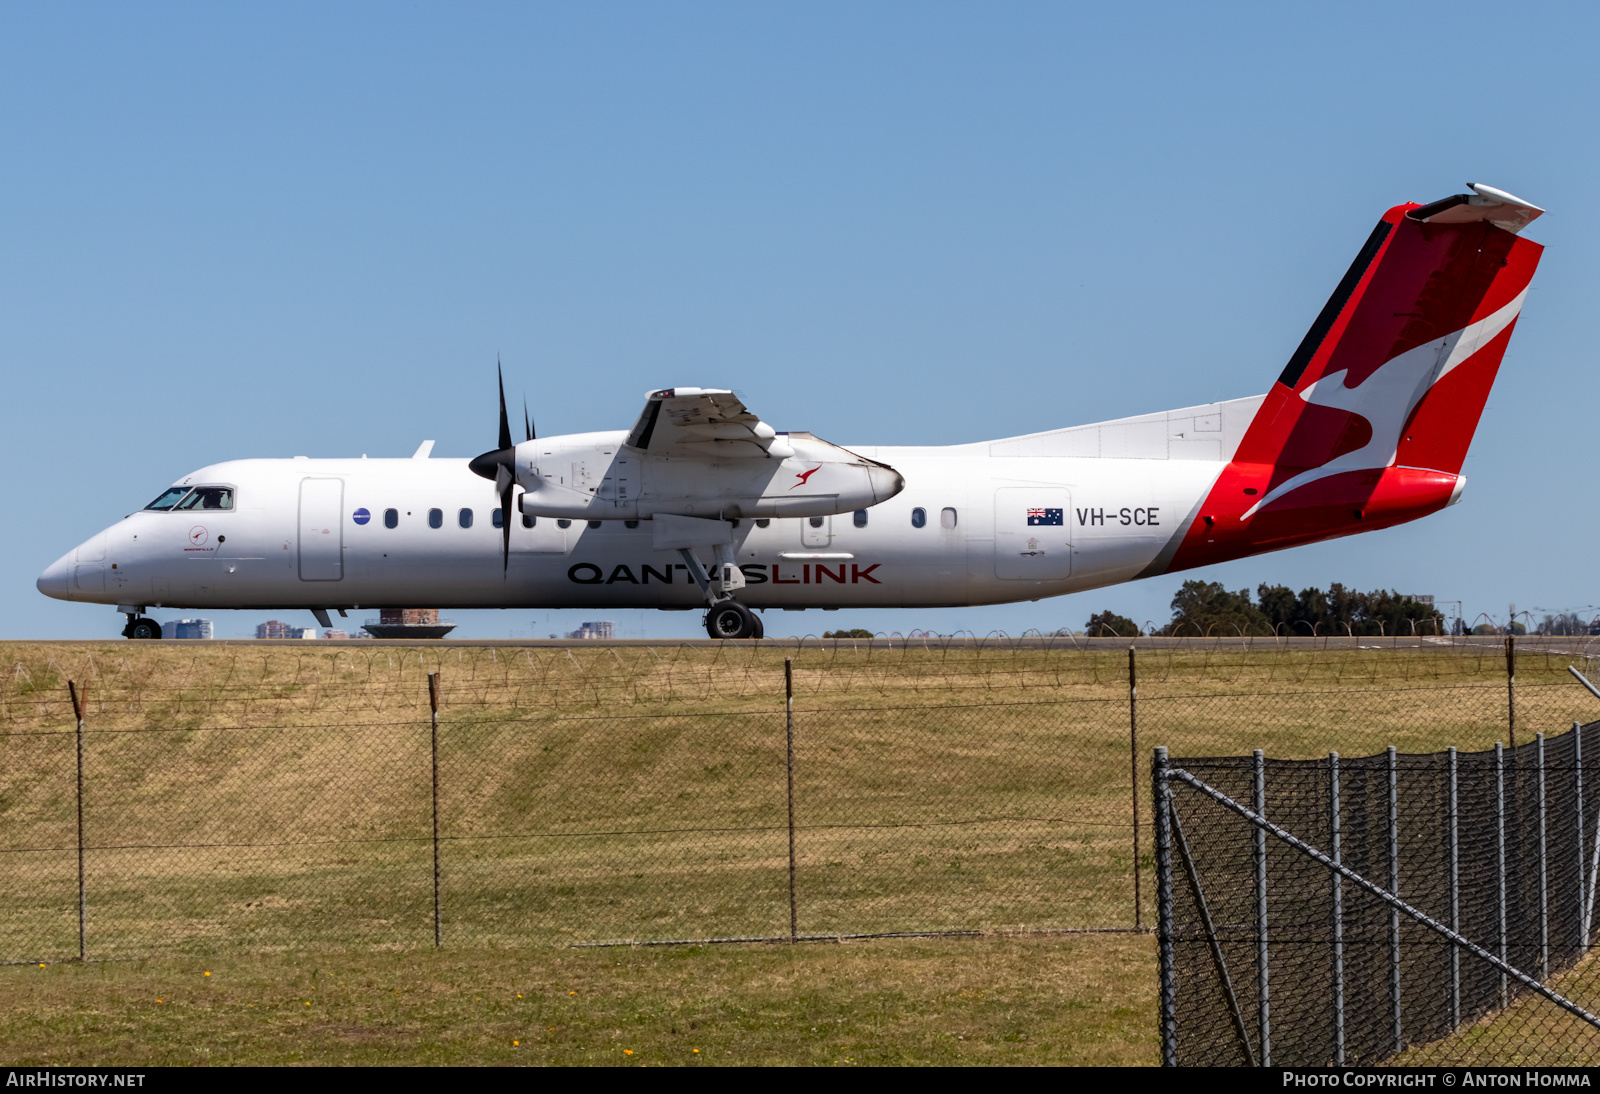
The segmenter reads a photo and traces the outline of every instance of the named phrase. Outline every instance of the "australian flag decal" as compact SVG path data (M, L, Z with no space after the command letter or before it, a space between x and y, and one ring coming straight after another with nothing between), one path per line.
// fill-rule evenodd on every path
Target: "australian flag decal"
M1064 526L1064 510L1057 508L1028 508L1027 513L1027 526Z

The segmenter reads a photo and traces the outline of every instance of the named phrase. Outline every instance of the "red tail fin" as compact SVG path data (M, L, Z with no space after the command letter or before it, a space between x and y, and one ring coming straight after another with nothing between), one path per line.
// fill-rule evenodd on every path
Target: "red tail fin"
M1442 508L1459 495L1460 469L1543 248L1516 234L1543 211L1498 190L1474 185L1474 195L1458 195L1426 206L1398 205L1384 215L1260 408L1229 467L1223 472L1172 562L1177 569L1399 523Z

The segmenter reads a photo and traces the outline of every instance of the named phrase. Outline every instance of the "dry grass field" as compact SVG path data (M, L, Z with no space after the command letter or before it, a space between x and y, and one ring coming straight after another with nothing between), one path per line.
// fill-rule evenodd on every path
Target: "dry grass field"
M0 655L0 959L33 962L0 970L0 1045L16 1061L639 1062L1043 1062L1154 1062L1153 947L1145 935L1025 934L1086 928L1135 926L1127 651L1114 644L539 646L362 643L5 644ZM1139 789L1148 815L1148 751L1164 743L1177 755L1232 755L1259 747L1278 757L1487 747L1508 733L1503 651L1489 644L1311 648L1266 640L1247 645L1179 643L1139 651ZM1517 734L1560 730L1597 709L1565 669L1591 667L1584 648L1554 643L1519 656ZM575 942L787 936L789 929L784 657L794 659L796 913L802 937L963 930L981 937L574 950ZM84 761L88 966L77 958L75 738L66 680L88 685ZM444 950L433 950L432 758L426 675L442 677L437 779ZM569 1021L548 1008L582 997L596 1006ZM587 985L577 997L554 994L564 979ZM1150 885L1148 831L1140 855Z

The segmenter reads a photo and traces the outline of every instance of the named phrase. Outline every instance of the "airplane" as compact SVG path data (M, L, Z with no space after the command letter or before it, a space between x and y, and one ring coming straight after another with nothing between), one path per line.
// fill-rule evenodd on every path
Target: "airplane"
M1460 470L1543 249L1518 234L1544 210L1496 188L1469 183L1469 193L1386 211L1270 390L1265 394L990 441L939 446L836 446L808 432L777 432L728 390L677 386L650 392L632 429L538 437L524 410L524 441L513 441L501 376L498 445L471 460L432 458L428 440L408 459L246 459L213 464L185 476L144 507L67 552L37 579L38 590L56 599L115 605L130 640L162 637L148 608L309 610L323 627L353 608L701 608L710 638L761 638L765 609L974 606L1051 597L1402 524L1457 503L1466 484Z

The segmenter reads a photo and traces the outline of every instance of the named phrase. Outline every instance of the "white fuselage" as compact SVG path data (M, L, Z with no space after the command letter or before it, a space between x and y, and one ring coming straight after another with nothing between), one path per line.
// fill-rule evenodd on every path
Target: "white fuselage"
M137 511L63 557L38 580L41 591L62 599L136 607L223 608L696 608L705 600L677 551L653 549L651 520L525 518L513 508L509 564L503 565L496 485L469 472L466 459L292 459L235 460L202 468L180 483L230 487L235 501L230 511ZM1031 600L1128 581L1168 558L1228 459L1258 398L1001 441L943 447L851 447L849 451L893 467L905 480L898 495L853 514L737 520L732 548L747 582L738 599L753 608L935 607Z

